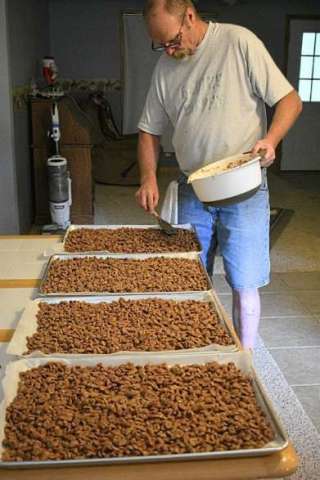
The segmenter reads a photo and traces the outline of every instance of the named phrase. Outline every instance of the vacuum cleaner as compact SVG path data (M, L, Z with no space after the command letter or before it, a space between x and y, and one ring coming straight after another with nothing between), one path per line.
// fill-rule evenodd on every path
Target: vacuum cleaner
M55 145L55 154L49 157L47 161L48 182L49 190L49 209L52 223L43 227L43 231L47 232L49 231L66 230L70 224L70 208L72 203L71 190L71 180L66 159L60 155L59 148L59 143L61 135L60 130L58 108L57 102L53 102L51 113L52 126L49 135L52 139Z

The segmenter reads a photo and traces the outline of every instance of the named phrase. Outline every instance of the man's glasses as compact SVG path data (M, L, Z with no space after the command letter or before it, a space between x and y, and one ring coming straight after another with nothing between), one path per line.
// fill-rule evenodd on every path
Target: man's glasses
M176 48L180 46L182 38L182 30L185 18L186 12L188 10L185 10L182 19L181 25L177 34L174 39L170 41L163 44L155 44L152 40L152 44L151 46L153 51L160 52L162 52L169 48Z

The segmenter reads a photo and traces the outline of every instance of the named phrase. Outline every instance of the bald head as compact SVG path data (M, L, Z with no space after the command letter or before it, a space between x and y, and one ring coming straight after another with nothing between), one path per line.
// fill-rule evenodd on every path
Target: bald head
M190 0L147 0L143 12L144 15L147 20L154 15L159 11L164 11L171 15L177 16L181 16L185 11L188 7L192 9L197 16L197 13L192 1Z
M203 37L207 28L207 24L203 21L197 13L191 0L147 0L144 11L144 16L146 20L147 28L149 35L154 43L165 49L167 54L177 59L181 59L193 54L199 43Z

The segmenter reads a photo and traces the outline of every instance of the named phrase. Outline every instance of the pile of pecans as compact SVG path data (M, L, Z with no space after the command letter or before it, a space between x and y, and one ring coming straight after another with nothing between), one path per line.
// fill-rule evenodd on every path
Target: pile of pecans
M69 232L65 241L65 251L72 252L106 251L114 253L153 253L176 252L183 252L200 251L201 249L194 232L186 229L178 228L176 235L167 235L161 229L149 228L133 228L124 227L120 228L114 229L99 228L101 229L78 228Z
M121 299L113 302L90 303L78 301L65 301L55 304L40 302L37 317L37 330L32 336L27 338L28 354L38 350L44 353L107 354L122 351L148 351L175 350L204 347L211 344L230 345L234 342L221 322L213 304L194 300L179 301L158 299L130 300Z
M116 293L127 292L167 292L190 291L201 291L210 289L202 264L197 260L181 258L171 258L161 257L141 259L85 257L68 259L55 259L50 265L42 289L43 293L104 292Z
M229 162L226 168L227 170L235 168L243 165L249 161L250 161L250 158L243 158L241 159L240 159L232 161Z
M170 368L165 364L138 366L128 363L113 368L99 364L92 367L78 366L67 366L60 362L53 362L21 373L17 394L7 409L3 456L2 461L55 460L174 454L262 448L275 437L272 429L256 401L251 381L232 363L223 365L213 362L202 365L174 366Z

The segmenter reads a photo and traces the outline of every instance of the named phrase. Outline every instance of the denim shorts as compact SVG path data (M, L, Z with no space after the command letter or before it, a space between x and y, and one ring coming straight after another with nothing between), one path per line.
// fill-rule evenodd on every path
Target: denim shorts
M210 276L212 274L214 257L217 245L222 256L227 280L232 289L259 288L269 283L270 269L269 242L269 227L270 217L269 194L265 169L263 169L263 179L260 188L254 195L247 199L231 205L215 207L205 205L197 198L191 185L186 183L186 178L183 174L178 180L179 187L178 200L178 217L179 223L191 223L195 228L202 247L202 259Z

